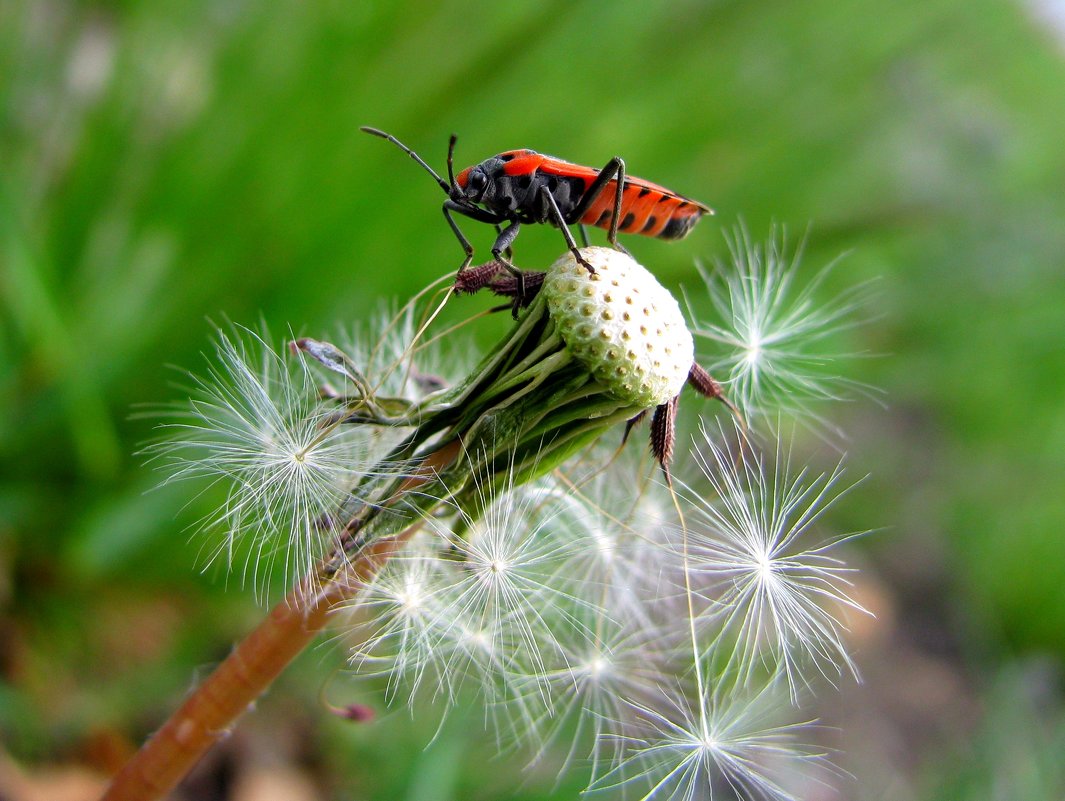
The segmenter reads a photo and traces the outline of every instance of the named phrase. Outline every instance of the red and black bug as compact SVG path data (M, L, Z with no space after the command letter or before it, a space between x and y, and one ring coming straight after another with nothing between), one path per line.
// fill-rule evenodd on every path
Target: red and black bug
M649 181L626 176L624 160L615 156L600 171L528 150L506 151L454 174L453 162L456 136L450 138L447 159L448 181L443 180L417 153L390 134L371 127L361 127L367 133L389 140L422 166L449 196L443 205L443 214L467 255L459 270L461 275L472 262L474 250L455 222L453 212L497 227L498 234L491 251L496 261L512 275L515 283L507 287L490 282L498 272L494 263L468 271L479 274L468 282L460 282L465 292L487 287L513 299L514 315L525 302L527 287L534 295L545 273L520 271L506 256L522 224L550 223L561 229L575 258L593 274L595 269L582 258L568 226L578 225L586 246L585 224L607 229L611 246L623 250L617 242L618 231L670 240L684 238L704 214L714 214L711 208ZM651 450L668 478L673 451L679 395L655 408L651 426ZM742 423L740 412L725 398L719 384L698 364L693 362L687 381L699 394L722 401ZM624 436L648 414L645 410L629 421Z
M453 161L456 137L450 138L447 160L448 181L444 181L418 154L390 134L370 127L361 127L364 132L390 140L429 172L449 197L443 204L443 213L466 254L459 273L471 264L474 250L455 222L454 213L497 226L498 234L491 251L495 260L517 279L516 309L525 294L524 275L504 254L508 254L522 224L551 223L562 230L569 248L590 273L595 271L581 256L568 226L577 225L587 246L586 224L606 229L611 246L621 249L617 242L618 231L666 239L680 239L687 235L703 215L714 213L709 207L656 184L626 175L624 160L614 156L600 171L528 150L506 151L454 174Z

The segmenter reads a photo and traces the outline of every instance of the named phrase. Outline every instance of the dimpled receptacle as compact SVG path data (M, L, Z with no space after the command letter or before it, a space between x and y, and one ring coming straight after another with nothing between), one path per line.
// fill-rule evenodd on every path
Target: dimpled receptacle
M625 253L604 247L589 247L579 252L596 271L593 275L568 252L550 267L543 286L552 319L571 353L587 367L599 382L624 401L646 408L655 407L675 397L683 387L693 363L694 354L693 339L676 300L651 273Z

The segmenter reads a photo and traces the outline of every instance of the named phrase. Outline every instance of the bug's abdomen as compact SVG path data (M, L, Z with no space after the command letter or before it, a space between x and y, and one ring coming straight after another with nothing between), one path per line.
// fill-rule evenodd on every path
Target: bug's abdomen
M687 235L698 221L708 210L705 206L646 184L627 181L623 196L618 230L624 233L637 234L671 240L680 239ZM617 184L611 180L586 211L579 222L606 229L610 229Z

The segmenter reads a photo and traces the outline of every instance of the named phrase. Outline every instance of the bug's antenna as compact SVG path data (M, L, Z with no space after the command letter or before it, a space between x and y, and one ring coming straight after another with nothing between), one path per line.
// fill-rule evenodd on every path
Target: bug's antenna
M451 185L446 182L414 151L392 135L378 129L367 126L361 126L360 131L388 140L406 153L422 167L431 174L444 191L450 195L451 188L454 184L454 179L452 174L451 157L450 153L454 146L455 137L452 136L448 162L449 174Z
M457 136L455 134L451 134L449 142L447 161L448 174L451 187L455 186L455 180L453 166L453 155L457 140Z

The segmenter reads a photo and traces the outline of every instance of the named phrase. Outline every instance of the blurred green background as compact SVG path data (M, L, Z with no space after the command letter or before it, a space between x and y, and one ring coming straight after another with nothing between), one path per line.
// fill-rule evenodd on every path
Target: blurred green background
M214 2L0 2L0 744L0 797L92 798L94 784L167 715L195 679L262 615L249 589L202 564L188 529L208 508L182 485L148 493L160 478L134 454L153 428L135 409L180 398L174 365L201 370L215 319L325 336L391 298L404 298L462 261L431 180L388 144L357 133L363 123L393 131L442 171L448 133L458 133L462 167L505 149L526 146L596 167L620 153L632 172L708 202L719 211L681 244L629 238L625 245L673 286L699 286L692 264L726 254L724 235L743 219L757 241L783 223L796 242L807 229L807 274L845 252L825 292L877 277L873 319L854 334L855 347L882 355L847 367L850 376L885 389L887 409L862 400L839 409L852 476L871 474L832 521L842 529L883 527L853 555L864 569L856 589L879 618L854 636L865 683L825 693L820 718L842 728L837 763L854 775L825 799L1063 798L1061 668L1065 650L1065 10L1061 0L943 0L767 2ZM486 761L492 745L455 718L437 740L401 711L368 727L332 720L319 697L352 701L337 652L327 645L306 654L198 773L186 798L393 799L572 798L580 785ZM519 263L544 264L562 249L557 233L531 228L519 239ZM492 231L471 222L463 226L486 255ZM461 314L484 305L477 298L451 304Z

